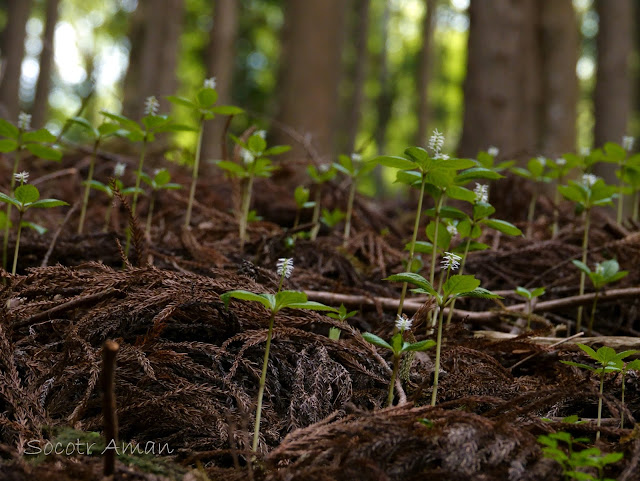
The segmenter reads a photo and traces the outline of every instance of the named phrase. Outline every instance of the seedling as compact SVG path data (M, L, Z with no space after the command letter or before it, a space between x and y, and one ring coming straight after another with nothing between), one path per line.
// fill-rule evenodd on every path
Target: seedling
M572 261L575 266L581 271L582 275L587 275L591 281L596 291L593 302L591 312L588 328L588 335L591 337L594 320L596 306L600 292L606 285L617 281L628 275L629 271L620 271L618 262L614 259L595 264L595 270L592 272L586 264L577 260Z
M109 199L109 203L105 213L103 232L107 232L111 218L113 208L114 192L115 187L124 196L130 196L137 192L139 193L143 192L142 189L134 187L129 187L125 188L120 178L123 176L127 165L123 163L118 163L114 168L114 177L108 185L102 183L94 179L85 183L91 188L105 193Z
M151 226L155 203L158 191L167 190L175 190L183 188L180 184L175 183L171 183L171 176L167 169L160 169L155 172L154 178L143 172L142 175L142 179L147 185L151 187L150 203L147 215L145 232L148 239L150 238Z
M257 453L261 416L261 412L266 379L270 348L275 317L278 312L286 308L336 312L336 309L314 301L308 301L306 294L302 292L287 290L282 290L284 279L290 277L293 270L293 259L278 259L276 272L280 278L276 294L266 293L255 293L244 290L235 290L224 293L220 296L227 309L231 299L254 301L263 305L270 313L268 324L268 330L261 376L260 378L252 450Z
M350 156L342 155L339 156L339 163L333 163L335 169L350 177L351 182L348 199L347 207L343 240L343 247L346 247L350 234L353 207L358 181L362 178L367 175L375 168L375 164L371 163L362 163L362 159L359 154L355 153Z
M298 227L302 210L305 209L310 208L315 206L315 202L309 202L310 190L303 186L297 186L294 192L294 199L296 203L296 215L293 227L294 230Z
M580 182L571 180L568 185L559 186L560 193L568 200L575 202L577 213L584 212L584 232L582 246L582 263L586 265L587 261L590 221L590 213L592 208L599 206L613 205L612 197L615 197L615 187L607 184L601 179L592 174L584 174ZM579 332L581 328L583 308L579 305L577 314L576 327L576 332ZM584 293L586 274L581 271L579 295L583 295Z
M270 177L272 172L277 168L272 164L268 156L281 154L290 150L290 146L275 146L267 149L267 144L265 139L266 135L265 131L259 130L252 134L246 142L232 135L230 136L234 142L239 145L243 163L222 160L216 164L230 175L243 181L242 198L242 202L239 223L240 249L243 250L246 239L246 230L249 219L249 213L254 179L257 177Z
M622 171L616 171L616 175L620 177L624 183L629 186L625 188L624 193L633 194L632 221L637 222L639 218L638 207L640 203L640 154L635 154L628 159Z
M400 364L403 354L407 352L425 351L437 344L432 340L426 340L410 343L404 340L403 333L411 328L412 321L403 316L398 316L396 323L396 331L389 343L378 336L371 333L363 333L363 338L367 341L377 346L390 350L393 355L393 365L387 400L387 406L391 406L393 402L395 382Z
M337 311L337 312L327 314L328 317L344 322L346 322L347 319L356 315L358 311L347 311L346 307L342 303ZM341 332L339 328L331 327L329 333L329 338L333 340L339 340Z
M452 304L455 299L463 297L471 297L489 299L500 298L500 296L480 287L480 281L471 275L454 275L448 278L444 284L442 294L438 293L430 282L420 275L415 273L406 272L390 276L385 280L396 282L410 283L419 287L411 291L423 294L429 294L435 298L438 309L438 330L436 344L436 356L434 372L434 378L431 405L434 406L436 402L438 385L442 339L442 333L444 309ZM453 257L445 257L446 264L444 265L447 275L458 267L457 263Z
M313 229L312 227L310 239L315 242L320 228L320 215L322 191L322 185L335 178L337 172L333 165L323 164L317 168L313 165L308 166L307 171L312 180L316 185L315 193L314 208L312 219Z
M527 169L519 167L512 167L511 172L535 182L543 183L547 183L551 181L550 174L548 168L548 160L544 157L537 157L529 160L527 164ZM528 210L526 237L531 237L532 233L534 216L535 216L535 209L537 202L539 189L534 187Z
M603 161L616 164L618 167L616 174L619 180L618 188L617 209L616 219L618 224L622 224L625 189L624 175L623 174L629 161L628 154L632 149L634 140L633 137L623 137L623 146L613 142L609 142L605 143L604 148L605 157Z
M0 119L0 136L6 137L0 140L0 153L7 153L14 152L14 160L11 179L10 189L10 193L13 194L15 186L15 176L18 172L20 161L25 150L37 157L48 160L60 161L62 155L61 151L51 146L58 139L46 129L42 128L35 131L30 131L31 115L21 112L18 119L17 127L4 119ZM2 266L6 269L7 265L7 256L9 232L12 204L8 202L6 212L6 221L4 231Z
M38 189L34 186L26 183L28 176L28 172L23 172L15 175L16 180L21 183L15 190L12 197L0 192L0 201L17 208L19 215L17 226L17 231L12 270L12 274L15 275L16 271L22 227L30 225L22 220L24 215L30 208L50 208L59 206L68 205L66 202L55 199L39 199L40 195Z
M340 209L336 208L330 211L326 208L322 208L321 222L326 225L331 229L332 229L337 225L343 220L344 220L346 216L344 212Z
M515 163L515 161L503 161L496 163L496 158L499 154L499 149L496 147L490 147L485 151L480 151L477 156L477 160L480 166L495 172L501 172L512 167Z
M623 453L615 452L603 455L599 449L594 447L585 449L580 451L574 451L574 444L588 442L588 438L573 438L571 434L563 431L546 435L542 435L538 437L538 442L544 446L542 450L545 458L553 459L561 465L565 480L574 479L580 481L589 481L593 480L610 481L615 481L610 478L604 478L604 469L607 465L616 463L623 458ZM599 471L597 478L587 472L578 469L581 468L595 468ZM560 443L565 443L567 452L563 450Z
M566 178L572 169L580 165L580 158L574 155L565 155L565 156L555 159L555 161L548 159L549 175L555 182L554 197L553 202L554 212L552 228L552 238L556 238L558 231L559 216L560 192L558 188L560 185L564 184Z
M582 344L577 344L587 355L600 364L600 367L596 368L586 364L569 361L561 361L562 363L596 372L600 375L600 382L597 419L597 427L599 428L601 424L602 403L604 382L604 377L606 373L620 371L624 368L623 359L637 352L633 350L624 351L617 353L612 348L605 346L600 347L597 351L586 345ZM600 438L600 430L597 431L596 440Z
M196 186L198 178L201 153L201 148L204 125L206 121L214 118L216 114L233 116L243 113L243 109L233 106L218 106L214 105L218 99L218 94L215 88L215 78L205 79L202 89L201 87L193 100L184 97L172 96L168 96L167 99L176 105L180 105L188 108L198 119L198 129L190 129L197 132L197 139L189 198L185 218L185 227L189 226L191 218L193 204L195 197Z
M545 294L545 287L539 287L532 290L519 286L515 289L515 293L525 298L527 308L526 312L527 318L527 330L530 330L530 326L533 310L532 303L534 299L541 296Z
M96 129L86 119L79 117L73 117L68 121L78 126L92 139L93 145L87 177L84 183L85 189L78 227L77 233L82 235L88 204L90 191L94 173L95 163L97 155L97 151L102 141L106 138L115 134L120 128L119 124L108 122L104 122Z
M635 360L625 363L621 371L621 402L624 406L625 400L625 381L626 373L631 370L636 371L640 371L640 359L635 359ZM621 413L621 429L625 428L624 427L624 412Z

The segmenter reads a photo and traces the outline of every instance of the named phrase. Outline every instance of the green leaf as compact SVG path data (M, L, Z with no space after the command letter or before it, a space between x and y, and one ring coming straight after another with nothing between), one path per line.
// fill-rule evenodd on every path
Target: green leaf
M104 122L98 127L97 131L99 136L104 138L115 134L120 128L118 124L110 122Z
M527 289L523 287L519 286L515 288L515 293L529 300L533 299L532 293Z
M447 194L450 198L465 201L470 203L474 203L476 198L475 193L472 191L463 187L454 185L447 188Z
M245 168L241 165L234 162L228 161L217 161L217 166L224 170L237 175L240 177L245 177L249 175Z
M136 132L142 134L142 129L138 123L122 115L112 113L104 111L99 111L102 115L116 122L123 128L129 132L133 133Z
M533 298L539 297L545 294L546 291L544 287L539 287L534 289L531 292L531 294Z
M243 109L239 107L228 105L221 105L219 106L215 106L209 109L215 114L232 116L230 115L238 115L244 113Z
M468 216L464 212L459 209L453 207L447 206L442 206L440 210L440 217L448 219L459 219L457 220L466 219ZM432 208L424 210L425 215L431 217L435 217L435 208Z
M200 89L197 94L197 100L200 108L209 108L215 104L218 98L218 93L213 89L204 87Z
M498 173L493 170L483 167L473 167L463 171L455 177L455 183L460 184L466 183L472 180L481 179L495 180L503 178L504 176Z
M15 189L14 195L16 200L22 204L32 203L38 200L40 196L38 189L34 186L30 184L23 184Z
M591 271L587 265L582 262L578 260L572 260L572 263L581 271L588 275L591 274Z
M440 222L438 228L438 237L436 242L435 237L435 229L436 225L434 220L427 225L426 230L426 234L429 240L434 244L441 250L446 250L449 248L451 241L451 234L448 232L447 227L443 222Z
M391 341L391 345L393 353L396 355L400 354L404 345L403 336L401 332L397 332L396 334L392 336Z
M498 231L511 236L519 236L523 235L521 230L509 222L497 219L484 219L480 222L491 228Z
M31 222L22 220L21 225L24 227L29 228L35 231L40 235L42 235L46 233L47 232L47 228L38 224Z
M157 186L161 187L165 185L170 182L171 178L171 175L167 169L161 169L155 174L154 181L155 182Z
M1 192L0 193L0 202L4 202L5 203L10 204L18 208L21 208L21 204L15 199Z
M16 150L17 149L19 145L17 141L10 139L1 139L0 142L0 152L5 153L11 152Z
M432 254L433 246L430 242L423 241L416 241L414 247L414 253ZM405 246L404 250L410 251L410 243L407 243Z
M298 207L298 208L302 208L309 198L310 193L309 189L302 186L297 186L294 192L294 199Z
M106 185L98 181L94 180L93 180L88 183L91 189L92 188L101 191L108 194L110 196L112 196L112 192L109 186ZM87 185L86 181L82 184Z
M253 153L260 154L265 150L267 145L265 140L259 135L255 134L248 138L247 144L249 148Z
M578 363L571 361L560 361L561 363L581 368L586 369L592 371L596 371L597 369L592 366L586 365L587 364Z
M19 134L19 129L8 121L4 119L0 119L0 136L7 137L13 139L17 139Z
M142 122L145 127L148 131L156 131L161 130L163 126L167 125L171 121L167 115L148 115L142 118Z
M487 203L478 202L473 205L473 218L476 220L480 220L488 217L495 213L495 208L491 205Z
M292 303L285 306L285 307L289 308L310 310L319 311L328 311L335 312L336 309L334 308L315 301L305 301L307 302L296 303Z
M458 294L470 292L479 287L481 282L472 275L454 275L449 278L443 287L444 296L447 297Z
M468 297L486 299L497 299L502 297L484 288L479 287L471 291L460 293L455 295L455 297Z
M628 370L640 370L640 359L636 359L627 363L626 368Z
M297 303L303 303L307 301L307 297L305 293L299 291L287 290L276 293L276 303L280 308L285 307L290 304Z
M48 143L52 143L56 141L56 136L52 135L47 129L43 128L35 131L27 132L23 134L22 139L24 143L31 142Z
M408 185L420 185L422 181L422 174L417 171L411 171L401 170L396 173L396 178L395 183L400 183Z
M413 159L423 165L429 160L429 156L427 152L424 148L418 147L410 147L404 150L404 154Z
M393 351L393 349L391 345L380 337L368 332L366 332L362 334L362 336L366 341L379 347L382 347L387 349Z
M68 205L68 203L61 200L53 199L42 199L32 203L29 207L32 208L51 208L61 206Z
M605 161L610 162L618 163L625 159L627 154L623 147L615 143L611 142L606 142L604 146L604 151L606 155Z
M429 293L435 296L437 293L431 284L422 276L418 274L409 272L403 272L405 273L395 274L383 279L392 282L405 282L410 283L419 287Z
M28 143L25 147L34 155L40 158L48 160L60 161L62 157L62 152L54 148L34 143Z
M266 156L270 156L279 155L287 152L291 150L291 146L289 145L278 145L269 148L263 151L263 155Z
M424 340L414 343L410 344L402 349L403 353L405 351L425 351L436 345L436 342L432 340Z
M176 105L180 105L191 109L197 109L197 105L195 103L188 99L184 97L174 96L166 96L165 98L170 102Z
M98 138L100 135L99 131L93 127L89 121L84 118L80 117L73 117L68 120L71 123L76 125L80 127L84 130L94 139Z
M276 310L276 302L275 295L271 294L258 294L244 290L233 290L225 293L220 296L226 307L228 308L231 298L242 300L246 300L258 302L272 312Z
M466 159L452 158L450 159L439 159L438 162L439 167L444 167L444 168L460 170L461 169L468 169L477 166L477 163L471 159Z
M593 359L599 361L600 359L595 351L590 347L584 344L578 344L578 347L581 349L589 356Z
M402 157L392 156L381 156L373 159L369 162L387 167L395 168L401 170L410 170L416 168L416 163L408 159Z

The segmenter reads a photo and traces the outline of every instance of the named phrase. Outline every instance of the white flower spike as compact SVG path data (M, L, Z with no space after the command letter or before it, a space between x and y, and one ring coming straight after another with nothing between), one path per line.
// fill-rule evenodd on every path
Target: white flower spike
M157 115L160 105L156 97L155 96L151 96L146 98L145 103L144 114L145 116L150 115Z
M449 234L453 237L458 233L456 225L455 225L452 223L447 223L447 227L446 227Z
M584 174L582 177L582 182L584 186L590 188L596 183L599 178L595 175L591 174Z
M629 152L633 149L634 141L634 137L630 136L624 136L622 139L622 144L623 148Z
M499 153L499 148L494 146L490 146L487 151L488 154L494 157L496 157Z
M203 86L206 88L215 89L216 87L216 77L212 77L204 80L204 82Z
M362 161L362 155L358 153L352 153L351 156L351 160L354 162L358 162Z
M22 131L26 131L30 130L32 116L24 112L20 112L19 116L18 117L18 126Z
M562 157L558 157L555 162L557 166L562 167L566 165L566 159Z
M412 319L408 319L406 315L402 314L403 315L398 315L396 320L395 323L396 328L401 332L407 331L407 330L411 329L412 324L413 320Z
M113 173L114 177L119 178L123 176L125 172L126 168L126 164L121 162L119 162L115 165Z
M27 171L22 171L24 172L16 173L15 172L14 177L17 182L20 182L21 185L28 182L29 174Z
M248 150L244 148L241 148L240 154L244 164L251 164L255 159L253 154Z
M488 185L484 185L482 184L476 183L476 186L474 190L475 198L476 202L479 203L488 203L489 198Z
M430 136L428 147L433 153L435 157L441 155L441 151L444 144L445 139L443 134L436 129L435 129L431 137Z
M277 262L277 267L276 271L278 276L282 277L284 275L285 278L290 278L291 275L294 268L293 263L293 258L280 258Z
M459 262L462 258L462 257L450 252L445 252L445 254L442 261L441 261L443 269L451 270L455 270L459 268L460 264Z

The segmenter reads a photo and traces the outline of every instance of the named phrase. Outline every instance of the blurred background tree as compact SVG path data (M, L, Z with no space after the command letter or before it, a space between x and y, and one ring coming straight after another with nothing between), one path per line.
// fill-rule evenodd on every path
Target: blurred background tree
M235 117L229 130L237 134L253 123L268 129L273 142L293 145L289 159L329 162L340 152L400 154L407 145L424 145L433 127L447 134L447 149L469 157L490 146L498 146L502 158L526 159L536 155L553 156L640 134L640 101L636 93L640 73L639 40L635 34L640 10L640 0L375 0L328 0L316 3L299 0L0 0L0 115L15 122L20 109L34 114L34 126L45 125L58 132L66 118L84 106L83 116L98 121L101 108L139 117L144 99L149 95L188 94L208 77L216 77L221 103L242 106L249 115ZM220 158L225 119L208 124L203 145L205 158ZM173 159L187 163L192 158L190 134L177 135ZM189 121L184 112L176 111L181 121ZM171 107L163 101L162 111Z

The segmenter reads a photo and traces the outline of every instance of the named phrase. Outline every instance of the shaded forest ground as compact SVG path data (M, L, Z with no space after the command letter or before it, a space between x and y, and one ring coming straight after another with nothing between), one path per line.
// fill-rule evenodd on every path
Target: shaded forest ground
M116 230L101 233L106 198L93 193L86 234L76 235L77 210L64 222L65 210L49 211L41 219L52 230L43 237L27 232L20 250L19 276L3 273L0 372L1 479L100 479L100 456L48 456L38 464L21 453L27 441L54 438L64 425L85 432L102 431L100 380L102 342L111 338L119 342L116 388L121 439L168 444L174 451L171 465L152 460L153 474L145 474L138 459L132 467L118 464L121 479L205 479L201 471L185 472L199 461L211 479L319 480L330 479L431 479L526 480L563 479L559 464L543 458L537 435L562 430L594 439L598 383L595 375L561 364L560 360L586 361L573 342L551 347L556 325L574 322L575 304L559 305L533 320L534 331L524 334L510 305L521 303L510 293L516 286L547 287L544 302L577 295L579 274L569 261L581 255L582 226L569 210L563 211L559 238L549 240L550 203L543 198L533 240L489 234L482 239L491 249L470 254L465 270L482 280L482 286L504 294L503 305L484 300L458 302L460 311L446 332L437 407L429 407L433 371L432 352L417 355L396 407L384 409L390 370L385 354L363 340L358 331L370 331L388 339L396 312L390 300L399 299L399 286L380 279L403 270L403 243L410 235L413 207L400 201L378 204L360 197L356 203L353 237L344 249L340 232L323 228L317 242L300 239L290 248L285 241L296 212L292 193L273 181L258 182L254 205L265 220L250 223L245 253L238 250L237 224L230 212L238 195L237 186L216 174L204 175L199 185L191 230L182 229L187 191L167 192L158 201L150 240L135 230L133 254L123 270L122 249L127 214L122 206L115 214ZM614 287L622 296L603 299L597 312L595 334L617 337L582 341L618 349L638 347L638 295L628 289L640 285L640 236L634 226L618 227L602 212L594 213L589 264L614 257L631 273ZM308 292L310 298L337 306L343 299L360 312L346 325L314 312L287 310L277 315L268 374L257 467L247 464L268 315L260 306L233 301L228 311L218 296L232 288L273 293L277 287L276 260L292 256L296 269L285 287ZM640 412L640 381L633 371L626 378L626 407L620 403L620 376L606 377L602 434L598 446L605 452L624 451L624 460L607 469L607 476L623 480L639 479L640 439L636 429L619 429L619 418L623 411L631 427ZM79 154L67 156L58 175L30 172L43 197L78 199L88 159ZM504 182L498 188L507 193L494 201L498 216L516 223L528 200L526 189ZM330 208L345 206L347 190L336 182L322 200ZM563 424L562 418L573 414L588 419L584 424ZM104 161L96 176L106 180L114 166ZM174 180L187 185L188 174L176 169ZM327 337L331 326L342 329L339 341ZM425 338L425 325L413 325L417 339ZM496 339L495 332L517 333L518 337ZM536 352L536 357L513 368L516 363ZM407 303L418 308L425 298Z

